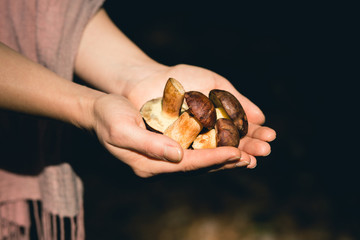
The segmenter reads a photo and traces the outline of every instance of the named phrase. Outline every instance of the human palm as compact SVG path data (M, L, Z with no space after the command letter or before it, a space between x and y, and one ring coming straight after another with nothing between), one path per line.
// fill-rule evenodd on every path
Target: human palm
M171 67L166 67L143 79L139 81L133 86L129 90L129 99L138 107L150 99L162 96L164 86L169 77L173 77L179 81L187 91L194 90L202 92L206 95L212 89L219 87L225 88L229 88L229 85L227 81L215 73L205 69L198 67L187 65L182 64Z
M247 115L249 122L249 131L246 137L241 140L239 149L245 152L242 156L249 159L250 162L249 167L251 168L256 166L256 160L255 156L267 156L270 152L270 146L267 142L274 140L275 136L275 131L267 127L261 126L264 122L265 118L262 112L257 106L244 96L239 93L232 85L229 81L217 74L209 70L203 68L183 64L172 67L167 67L139 81L128 89L127 98L139 109L144 103L150 99L162 96L164 86L168 78L172 77L178 80L184 87L184 89L188 91L193 90L199 91L207 95L211 89L223 89L229 91L237 97L243 106Z

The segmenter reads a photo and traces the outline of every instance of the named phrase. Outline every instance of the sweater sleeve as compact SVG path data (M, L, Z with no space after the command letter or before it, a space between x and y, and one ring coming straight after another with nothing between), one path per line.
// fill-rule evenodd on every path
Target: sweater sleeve
M66 79L71 80L73 75L75 57L81 38L84 29L87 23L99 9L105 0L63 0L59 1L45 0L21 0L17 1L7 0L2 0L0 4L0 41L34 61L39 63Z

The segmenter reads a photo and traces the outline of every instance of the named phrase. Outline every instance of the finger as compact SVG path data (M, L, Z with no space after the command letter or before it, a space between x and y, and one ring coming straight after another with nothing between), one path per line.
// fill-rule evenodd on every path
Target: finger
M184 156L182 161L178 163L163 161L159 161L143 154L130 150L119 148L111 145L107 148L114 156L128 164L139 177L150 177L161 173L182 172L191 171L221 165L230 162L234 163L240 160L242 153L239 149L232 147L221 147L214 149L190 150L184 150ZM246 157L246 165L251 161Z
M241 157L238 161L234 161L226 162L224 165L224 169L228 169L238 167L245 167L249 165L251 161L250 156L250 155L245 152L241 152Z
M209 171L210 172L216 172L222 170L231 169L239 167L247 167L250 163L251 162L250 155L249 156L246 152L242 152L241 154L241 158L239 160L229 161L228 161L216 168Z
M178 165L180 171L190 171L198 169L212 167L212 166L224 164L230 162L237 162L241 160L242 152L238 148L230 147L217 147L219 148L211 149L189 150L184 150L184 158L182 162Z
M164 162L166 161L159 161L148 156L132 150L120 148L112 145L107 145L106 147L109 152L115 157L131 167L135 174L139 176L144 178L151 177L158 174L162 171L160 167L162 167L160 165L157 167L152 167L151 164L155 164L158 162ZM166 163L170 164L171 163L167 162Z
M256 157L255 157L251 155L249 155L250 161L249 165L247 165L247 168L250 169L254 169L257 165L257 161Z
M264 141L246 136L246 137L240 140L239 148L249 154L255 156L266 156L270 154L271 150L270 144Z
M153 158L165 160L175 162L181 161L183 155L183 151L181 147L177 142L166 136L156 133L152 132L140 127L136 124L128 124L127 128L123 128L117 132L118 134L111 139L114 140L111 144L118 148L122 148L135 151L150 157Z
M173 172L177 172L184 171L182 172L192 171L204 168L207 168L215 166L225 164L223 163L230 162L239 161L241 157L242 153L239 149L232 147L218 147L220 148L212 149L190 150L184 150L184 156L181 162L175 164L166 162L156 161L151 161L151 167L156 167L157 169L161 169L161 172L166 172L168 173Z
M253 123L261 125L264 124L265 120L265 116L261 109L255 104L247 98L244 96L240 94L235 94L235 98L236 96L243 107L249 122L253 122Z
M272 129L268 127L264 126L261 126L257 124L249 123L249 126L247 136L261 140L268 142L269 142L273 141L276 137L276 132Z

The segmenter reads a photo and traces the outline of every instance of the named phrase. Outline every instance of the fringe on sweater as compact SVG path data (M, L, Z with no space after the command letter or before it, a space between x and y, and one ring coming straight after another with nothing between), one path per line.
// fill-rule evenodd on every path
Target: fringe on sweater
M73 217L69 217L53 214L42 208L41 202L36 200L30 200L26 201L5 203L0 206L0 240L29 240L33 239L44 240L81 240L85 239L83 215L83 208L79 213L79 214ZM18 218L19 211L23 211L26 203L28 209L27 220L18 222L12 220Z

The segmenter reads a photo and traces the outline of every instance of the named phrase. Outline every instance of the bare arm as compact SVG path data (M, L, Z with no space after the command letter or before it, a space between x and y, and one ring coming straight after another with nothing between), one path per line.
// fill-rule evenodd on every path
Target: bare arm
M0 44L0 107L7 109L56 119L70 123L83 128L91 128L91 114L90 110L96 98L102 95L103 93L74 83L62 78L39 64L33 62L1 43Z
M84 31L75 63L75 70L77 74L88 83L105 92L117 93L123 95L127 94L128 87L141 79L153 74L157 71L161 71L169 68L156 62L148 56L120 31L114 23L110 19L103 8L96 15L88 24Z

